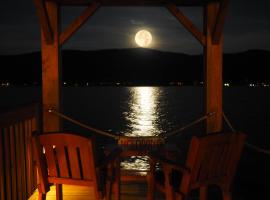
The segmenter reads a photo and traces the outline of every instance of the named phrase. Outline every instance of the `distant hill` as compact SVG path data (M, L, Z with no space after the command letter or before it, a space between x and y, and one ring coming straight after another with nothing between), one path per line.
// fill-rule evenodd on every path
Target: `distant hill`
M84 51L79 51L67 50L63 52L63 80L69 82L90 82L90 84L96 84L102 82L121 82L137 84L166 84L170 82L175 82L179 81L187 83L203 81L203 55L190 55L178 53L164 52L148 49L114 49L112 50ZM224 55L224 81L229 81L238 84L254 81L270 81L270 76L266 69L270 67L270 52L262 50L252 50L244 52ZM0 56L0 81L8 81L19 84L26 82L41 82L41 63L40 52L20 55Z

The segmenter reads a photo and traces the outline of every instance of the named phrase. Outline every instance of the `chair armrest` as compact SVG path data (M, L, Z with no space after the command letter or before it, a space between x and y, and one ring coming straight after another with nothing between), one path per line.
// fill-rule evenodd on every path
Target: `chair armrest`
M172 169L181 171L183 173L188 173L190 172L189 168L185 167L184 165L173 160L171 160L157 153L153 152L149 153L150 158L156 162L160 163L163 166L167 168L170 168L171 171Z

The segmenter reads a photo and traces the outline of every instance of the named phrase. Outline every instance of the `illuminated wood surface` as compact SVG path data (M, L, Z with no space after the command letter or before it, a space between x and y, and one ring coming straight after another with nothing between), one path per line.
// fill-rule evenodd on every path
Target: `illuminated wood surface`
M47 43L42 25L41 28L41 42L42 64L42 96L43 108L46 110L53 108L61 112L61 78L62 74L61 71L61 49L59 44L60 22L60 9L58 5L53 2L46 2L46 5L48 16L53 34L53 43ZM43 114L43 132L57 131L61 130L61 122L60 118L49 113L45 111Z
M222 95L223 83L222 74L223 66L222 68L223 62L223 38L217 44L213 44L213 32L214 32L219 9L219 3L209 3L205 8L204 26L204 30L206 37L206 44L204 48L204 78L205 86L204 84L205 90L205 113L209 113L214 112L215 114L211 117L207 118L206 123L206 132L209 133L218 132L222 130ZM224 37L222 35L219 37Z
M143 183L126 183L121 185L121 199L124 200L144 200L146 199L147 191L147 185ZM63 185L63 194L64 200L94 200L94 191L92 188L79 186ZM51 186L50 190L47 194L47 196L46 200L55 200L56 198L55 194L56 190L55 191L55 186ZM36 190L35 193L28 199L31 200L38 200L38 193ZM157 195L157 200L162 199L164 200L163 195ZM113 194L112 199L114 199L114 195Z
M26 199L31 196L36 186L36 174L34 169L32 153L31 136L33 131L37 131L39 129L38 124L38 111L36 105L30 105L15 110L0 114L0 200L13 200Z

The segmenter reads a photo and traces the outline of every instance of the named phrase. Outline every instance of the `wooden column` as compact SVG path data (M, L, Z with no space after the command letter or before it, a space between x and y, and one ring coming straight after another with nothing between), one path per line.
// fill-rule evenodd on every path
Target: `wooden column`
M220 40L216 43L213 42L213 36L215 29L219 8L219 4L214 2L209 4L205 7L204 22L204 29L206 37L206 44L204 48L204 65L205 73L204 77L205 97L205 113L215 112L215 115L207 119L206 126L206 132L208 133L217 132L222 130L222 89L223 85L222 74L223 47L223 39L222 34Z
M53 108L61 112L61 52L61 48L59 43L60 27L60 9L58 5L53 2L49 1L45 3L49 23L52 34L52 40L51 42L46 39L46 34L42 26L41 30L42 30L41 36L42 62L42 95L43 109L44 107L43 114L43 132L60 131L61 129L61 120L60 118L49 113L46 111L50 108Z

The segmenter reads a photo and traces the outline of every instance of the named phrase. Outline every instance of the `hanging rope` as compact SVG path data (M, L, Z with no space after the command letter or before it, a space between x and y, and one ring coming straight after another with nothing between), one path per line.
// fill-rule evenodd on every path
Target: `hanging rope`
M77 125L87 129L91 131L99 134L105 136L113 138L117 140L118 140L122 137L97 129L78 121L53 109L48 109L47 111L50 113L60 117ZM172 136L181 132L192 126L193 126L206 119L214 115L215 114L213 111L212 113L208 113L208 114L198 119L197 119L183 127L182 127L167 134L163 138L166 138ZM246 146L252 149L265 154L270 154L270 150L267 150L259 147L250 143L246 142ZM235 133L237 132L235 128L234 128L225 114L224 112L223 115L225 121L231 130L231 131ZM162 136L161 137L158 138L162 138Z
M50 113L60 117L68 121L72 122L72 123L87 129L93 132L97 133L101 135L107 136L115 139L119 139L119 136L117 136L113 134L97 129L83 123L79 122L79 121L72 118L57 111L53 109L48 109L47 111Z
M212 112L210 113L209 113L197 119L186 125L182 127L167 134L165 135L167 136L163 136L166 138L172 136L181 132L192 126L193 126L199 123L204 120L205 120L210 117L214 115L215 113L216 112Z
M144 137L140 138L138 137L119 136L94 128L66 115L57 111L53 109L48 109L47 111L50 113L60 117L72 123L87 129L93 132L119 140L119 141L121 144L127 142L122 142L127 139L129 140L128 143L135 142L135 143L139 142L136 140L141 140L142 138L154 140L153 144L158 143L156 144L162 143L163 139L167 139L166 138L179 133L185 130L190 127L195 125L211 116L215 114L215 112L209 113L206 115L200 118L193 121L185 126L178 129L167 134L162 136L158 136ZM133 141L130 140L132 139Z
M222 115L223 113L223 117L227 125L228 125L232 132L235 132L233 133L237 132L233 127L229 120L223 111Z
M270 150L267 150L259 147L255 145L251 144L247 142L245 142L245 145L249 148L254 150L258 152L270 155ZM235 133L237 132L236 129L235 130L227 117L223 111L223 116L225 121L231 130L231 131Z
M245 142L246 146L258 152L270 155L270 150L263 149L259 147L254 145L247 142L246 143Z

